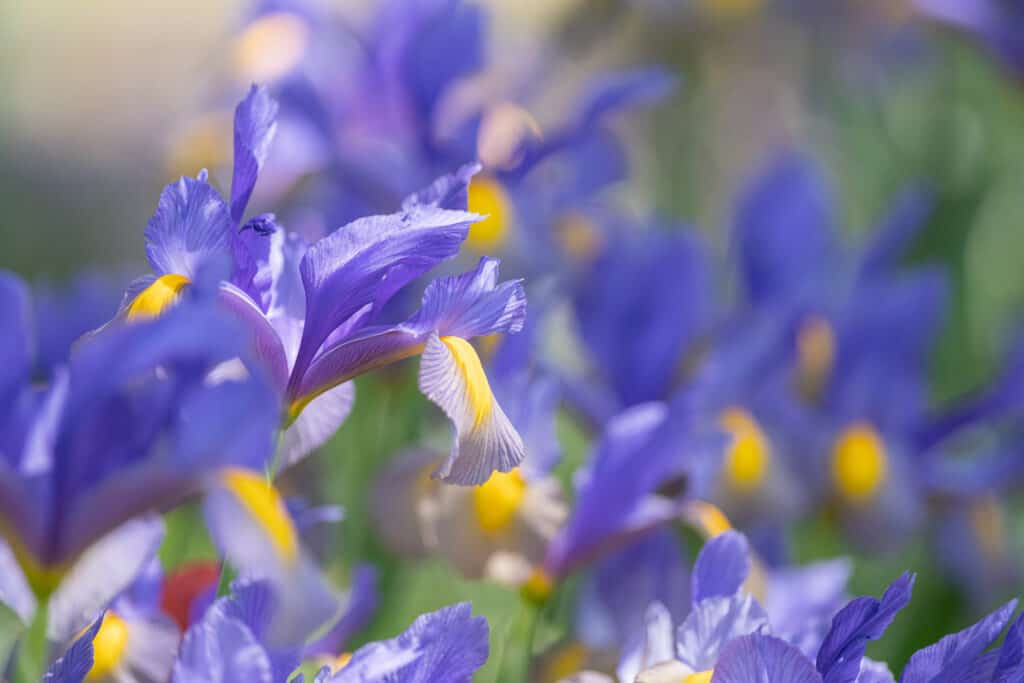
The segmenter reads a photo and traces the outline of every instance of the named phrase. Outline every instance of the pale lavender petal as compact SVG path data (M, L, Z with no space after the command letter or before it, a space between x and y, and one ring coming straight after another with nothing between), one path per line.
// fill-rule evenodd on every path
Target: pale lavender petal
M283 465L288 466L296 463L331 438L349 415L355 398L355 385L351 382L346 382L318 396L305 406L299 416L285 431L280 451Z
M729 642L739 637L768 630L768 617L757 602L748 593L725 598L709 598L697 604L678 629L676 650L677 658L694 671L705 671L714 668L720 654Z
M240 223L262 166L265 161L276 130L276 121L278 105L266 88L253 85L246 97L236 108L234 119L234 166L231 190L231 219L236 226Z

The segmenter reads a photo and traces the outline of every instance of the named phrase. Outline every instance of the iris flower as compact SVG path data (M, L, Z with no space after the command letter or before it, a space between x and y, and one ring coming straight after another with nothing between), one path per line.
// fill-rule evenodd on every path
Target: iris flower
M329 438L347 415L353 399L350 378L410 356L421 355L420 388L454 422L456 436L451 454L436 474L447 481L463 484L483 483L493 470L510 471L523 457L522 441L495 400L477 354L466 340L476 336L520 330L525 312L525 296L519 282L497 283L497 260L483 259L474 271L434 281L427 287L420 312L397 324L381 321L382 308L397 292L437 264L455 255L477 216L461 210L474 167L468 167L407 198L397 214L360 218L312 244L278 227L267 213L242 222L247 203L275 131L277 106L265 89L254 87L235 111L235 167L229 204L204 179L184 178L166 188L146 231L147 253L156 273L129 291L122 313L129 321L158 314L173 303L203 262L229 263L231 275L221 283L221 303L246 325L255 352L266 365L281 399L284 425L283 462L289 465Z
M0 351L5 363L0 378L0 441L3 445L0 467L0 527L35 595L46 597L54 591L88 548L126 522L147 512L166 508L201 490L209 475L225 467L263 469L272 455L277 404L271 385L256 366L243 377L224 376L212 382L210 373L227 362L249 357L238 327L201 294L202 285L175 310L155 321L109 328L80 344L65 369L58 371L49 387L40 389L29 383L33 352L28 291L15 277L0 273L0 316L4 317ZM114 536L107 561L129 566L145 545L129 537L120 545ZM124 586L99 572L89 580Z
M625 177L625 147L607 124L609 116L624 109L660 99L671 87L671 78L660 69L639 69L601 76L588 85L569 117L544 131L521 104L486 97L478 83L487 72L488 30L487 11L474 3L427 0L410 3L390 0L378 4L363 26L326 13L314 13L298 2L274 3L253 15L235 39L241 54L259 57L265 52L249 46L280 45L274 71L249 68L245 71L262 81L265 75L282 105L281 135L288 140L280 165L270 171L270 183L277 191L303 178L296 203L303 209L287 216L292 224L307 223L311 232L323 232L363 215L391 210L403 197L442 173L466 163L481 161L485 170L470 188L470 209L487 217L472 226L467 244L477 254L504 254L517 274L550 272L572 254L588 250L597 236L582 210L601 190ZM517 93L513 100L527 99L518 93L550 82L521 67L522 72L501 91ZM315 206L319 215L309 220L309 206ZM254 65L260 60L247 58L241 61Z

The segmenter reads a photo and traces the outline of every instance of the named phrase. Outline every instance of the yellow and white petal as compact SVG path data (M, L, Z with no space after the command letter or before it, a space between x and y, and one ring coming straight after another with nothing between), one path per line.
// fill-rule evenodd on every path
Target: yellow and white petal
M295 526L279 493L264 476L248 470L229 468L223 471L208 491L204 501L204 513L214 543L232 566L243 576L266 579L275 587L275 609L270 630L270 640L284 642L295 633L312 633L335 616L339 607L338 600L312 561L301 548Z
M455 442L449 456L433 475L449 484L476 485L485 483L494 471L509 472L521 463L525 454L522 439L496 401L476 351L467 341L458 337L440 337L435 333L430 336L422 354L419 381L420 390L444 411L455 427Z

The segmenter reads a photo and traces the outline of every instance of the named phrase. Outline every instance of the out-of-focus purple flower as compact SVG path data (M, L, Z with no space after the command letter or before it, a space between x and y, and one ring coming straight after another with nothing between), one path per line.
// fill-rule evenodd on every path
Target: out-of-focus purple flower
M209 473L225 466L263 468L272 453L276 408L273 390L257 367L243 377L226 377L210 382L210 372L227 362L249 357L246 347L238 342L239 327L217 310L199 288L174 311L157 320L102 331L80 344L66 369L44 390L27 384L33 355L26 291L12 276L0 276L1 311L16 318L5 324L2 344L5 369L0 385L3 418L0 433L5 458L0 468L5 535L36 593L48 594L68 569L68 565L98 539L133 517L170 505L199 490Z
M993 55L1019 76L1024 71L1024 13L1015 3L998 0L914 0L917 8L932 18L976 36Z

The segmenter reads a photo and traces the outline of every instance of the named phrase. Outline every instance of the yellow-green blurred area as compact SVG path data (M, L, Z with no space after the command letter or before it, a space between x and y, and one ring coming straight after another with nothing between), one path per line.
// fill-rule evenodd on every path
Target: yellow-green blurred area
M970 40L929 22L898 0L823 0L804 13L753 0L502 0L479 3L491 9L489 61L501 70L541 44L574 92L583 76L604 65L663 64L679 74L678 92L648 112L623 117L633 166L631 179L613 191L629 204L690 223L707 236L724 262L735 194L771 151L788 146L808 150L824 165L843 208L843 228L853 240L874 225L898 190L915 181L935 190L936 208L912 252L914 262L941 261L950 271L954 298L933 364L933 389L937 402L977 386L991 375L1010 335L1024 319L1024 86ZM0 265L33 280L63 281L90 267L144 273L143 231L162 187L182 165L174 147L185 128L204 112L231 65L243 3L188 0L165 3L0 0ZM492 625L492 657L478 680L497 680L504 656L520 657L525 636L516 591L463 579L441 559L413 562L396 558L376 540L367 509L375 473L400 449L423 444L447 448L449 426L416 392L414 368L407 365L358 380L355 412L328 445L286 476L283 489L346 507L345 521L317 549L340 580L358 563L371 560L381 568L381 603L377 618L359 642L395 635L418 614L466 598ZM905 568L920 573L914 599L868 656L888 661L896 672L912 651L970 623L993 604L975 604L938 572L923 540L889 556L857 556L851 593L876 595ZM794 547L801 562L851 553L828 518L808 521L794 531ZM164 558L173 563L213 553L198 533L194 509L173 512ZM587 437L572 419L561 415L558 426L566 461L559 468L568 489L569 473L587 454ZM558 599L547 608L533 647L540 652L564 634L570 613ZM1024 547L1024 506L1011 499L1005 523L1016 549ZM357 24L370 2L337 3ZM536 107L564 108L557 89ZM236 101L246 89L240 84L221 100ZM230 155L230 136L211 141Z

